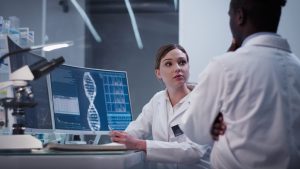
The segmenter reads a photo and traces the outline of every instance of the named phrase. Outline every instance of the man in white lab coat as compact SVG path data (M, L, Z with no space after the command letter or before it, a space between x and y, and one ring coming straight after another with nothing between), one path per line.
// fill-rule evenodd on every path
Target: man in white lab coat
M281 9L285 4L285 0L231 0L229 13L230 19L230 26L237 50L228 52L218 57L214 58L204 71L200 74L198 84L191 94L191 105L182 124L189 124L182 128L188 137L193 141L199 144L207 144L212 141L210 135L212 124L219 112L223 114L227 129L224 135L214 144L211 155L211 162L212 168L223 169L300 169L300 60L292 53L287 41L276 33L281 13Z

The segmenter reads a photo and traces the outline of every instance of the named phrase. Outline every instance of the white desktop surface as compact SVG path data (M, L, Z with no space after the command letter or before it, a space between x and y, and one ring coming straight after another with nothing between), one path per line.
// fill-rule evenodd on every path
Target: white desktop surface
M86 152L80 151L76 152L70 151L56 151L40 150L36 150L31 152L0 152L0 168L7 169L70 169L122 169L143 168L144 164L144 152L128 151L94 151Z

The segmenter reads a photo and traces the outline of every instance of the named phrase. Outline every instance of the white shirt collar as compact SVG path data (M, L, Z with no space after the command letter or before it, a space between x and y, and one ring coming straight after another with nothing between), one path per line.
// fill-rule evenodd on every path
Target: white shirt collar
M177 104L172 107L174 107L183 103L189 98L190 94L188 94L180 100ZM165 90L165 92L164 96L166 101L167 101L171 104L170 98L169 98L167 90Z
M291 52L291 51L290 47L286 39L284 39L279 35L275 33L267 32L261 32L250 35L246 38L242 44L242 47L250 45L251 47L252 45L259 46L263 46L268 47L275 48L289 52Z
M280 37L281 36L276 33L270 32L257 32L259 33L255 33L250 35L245 39L244 40L242 44L243 47L247 42L256 37L263 35L269 35L276 36Z

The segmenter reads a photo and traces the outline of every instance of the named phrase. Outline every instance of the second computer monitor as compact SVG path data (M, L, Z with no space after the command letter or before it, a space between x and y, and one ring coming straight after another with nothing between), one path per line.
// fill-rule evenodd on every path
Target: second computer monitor
M34 101L38 104L32 108L26 107L25 110L25 122L26 132L33 133L37 133L52 132L53 130L51 112L49 101L49 96L47 84L47 80L46 76L36 79L28 83L32 87L32 91L34 96ZM46 59L39 55L29 52L17 53L19 54L10 55L9 60L11 72L13 72L26 65L31 66L37 63ZM8 42L9 52L13 53L22 49L21 47L8 37Z
M82 133L93 133L109 131L110 129L117 130L125 130L132 119L130 100L127 76L126 72L122 71L113 71L97 69L93 69L64 65L62 65L50 73L52 97L54 124L55 130L59 131L75 133L79 132Z

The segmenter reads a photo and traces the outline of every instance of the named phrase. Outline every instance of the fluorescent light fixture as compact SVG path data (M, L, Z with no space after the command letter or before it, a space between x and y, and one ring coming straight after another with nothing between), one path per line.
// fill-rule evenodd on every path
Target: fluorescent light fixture
M90 31L94 38L97 42L101 42L102 41L101 38L95 29L91 22L89 18L82 7L80 6L76 0L70 0L71 2L79 13ZM125 0L125 4L129 14L131 22L133 29L137 44L139 48L139 49L143 49L143 46L141 38L137 25L135 17L130 3L129 0Z
M71 2L74 6L81 16L83 20L87 26L90 31L97 42L101 42L102 41L101 38L95 29L91 22L89 18L83 9L78 3L76 0L71 0Z
M178 0L174 0L174 5L176 11L178 8Z
M133 29L137 44L139 48L139 49L143 49L143 45L140 35L136 21L135 16L134 14L130 3L129 0L125 0L125 4L127 8L130 18Z

